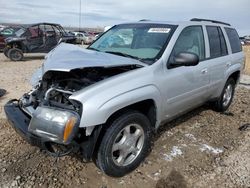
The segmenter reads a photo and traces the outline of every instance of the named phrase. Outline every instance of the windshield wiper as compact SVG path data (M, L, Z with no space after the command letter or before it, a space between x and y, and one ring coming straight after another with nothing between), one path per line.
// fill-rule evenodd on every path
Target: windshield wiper
M97 49L92 47L88 47L87 49L97 51L99 52L100 50Z
M139 60L140 62L141 60L141 58L127 54L126 53L111 51L105 51L105 53L108 53L121 56L126 57L128 57Z

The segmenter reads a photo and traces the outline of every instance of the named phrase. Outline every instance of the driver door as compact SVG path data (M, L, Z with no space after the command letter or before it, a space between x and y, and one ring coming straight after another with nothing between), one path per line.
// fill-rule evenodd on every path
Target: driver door
M182 52L187 52L194 53L199 56L200 61L198 65L194 66L184 66L169 68L165 71L164 76L164 81L163 92L165 96L165 117L168 118L178 115L206 101L208 97L207 93L207 89L209 84L209 76L207 66L205 59L205 43L204 39L202 26L191 26L184 28L176 42L170 56L168 61L168 65L173 61L176 55Z

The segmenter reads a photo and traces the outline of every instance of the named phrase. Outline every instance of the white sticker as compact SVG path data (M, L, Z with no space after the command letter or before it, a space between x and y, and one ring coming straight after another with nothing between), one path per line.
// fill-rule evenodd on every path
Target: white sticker
M172 30L169 28L150 28L148 31L148 33L168 33Z

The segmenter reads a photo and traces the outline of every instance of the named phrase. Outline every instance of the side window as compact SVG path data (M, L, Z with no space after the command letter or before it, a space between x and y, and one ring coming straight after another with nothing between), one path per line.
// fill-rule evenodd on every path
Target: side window
M242 52L240 51L242 51L242 47L240 42L239 37L236 30L231 28L225 28L227 34L229 39L230 45L232 49L232 53Z
M210 58L214 58L227 55L228 53L224 36L220 27L212 26L208 26L206 27L207 31L209 40L210 50Z
M169 61L172 62L175 56L182 52L190 52L195 54L198 55L198 56L200 60L204 60L205 58L205 47L204 42L203 31L201 26L189 26L182 31L178 39L177 40L175 45L170 56L170 57Z

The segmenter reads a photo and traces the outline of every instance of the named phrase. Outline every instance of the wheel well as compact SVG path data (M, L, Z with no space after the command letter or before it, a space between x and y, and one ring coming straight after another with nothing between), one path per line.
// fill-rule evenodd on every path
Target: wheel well
M148 100L141 101L125 107L119 110L114 113L108 118L107 123L108 124L113 121L118 117L125 112L129 111L130 110L135 110L140 112L146 116L150 121L153 128L155 128L156 120L156 107L155 103L152 99L148 99Z
M121 115L126 112L130 110L134 110L138 111L142 113L147 117L148 117L151 123L153 131L155 129L156 119L156 107L155 102L151 99L150 99L148 100L141 101L125 107L117 111L110 116L104 126L102 126L100 135L99 135L97 140L95 146L92 156L95 162L96 161L97 153L98 150L101 142L107 129L108 129L108 125Z
M235 81L235 83L238 83L240 78L240 71L237 71L233 73L229 76L229 78L233 78Z
M14 42L10 44L11 48L17 48L21 50L23 50L22 47L22 46L21 42Z

